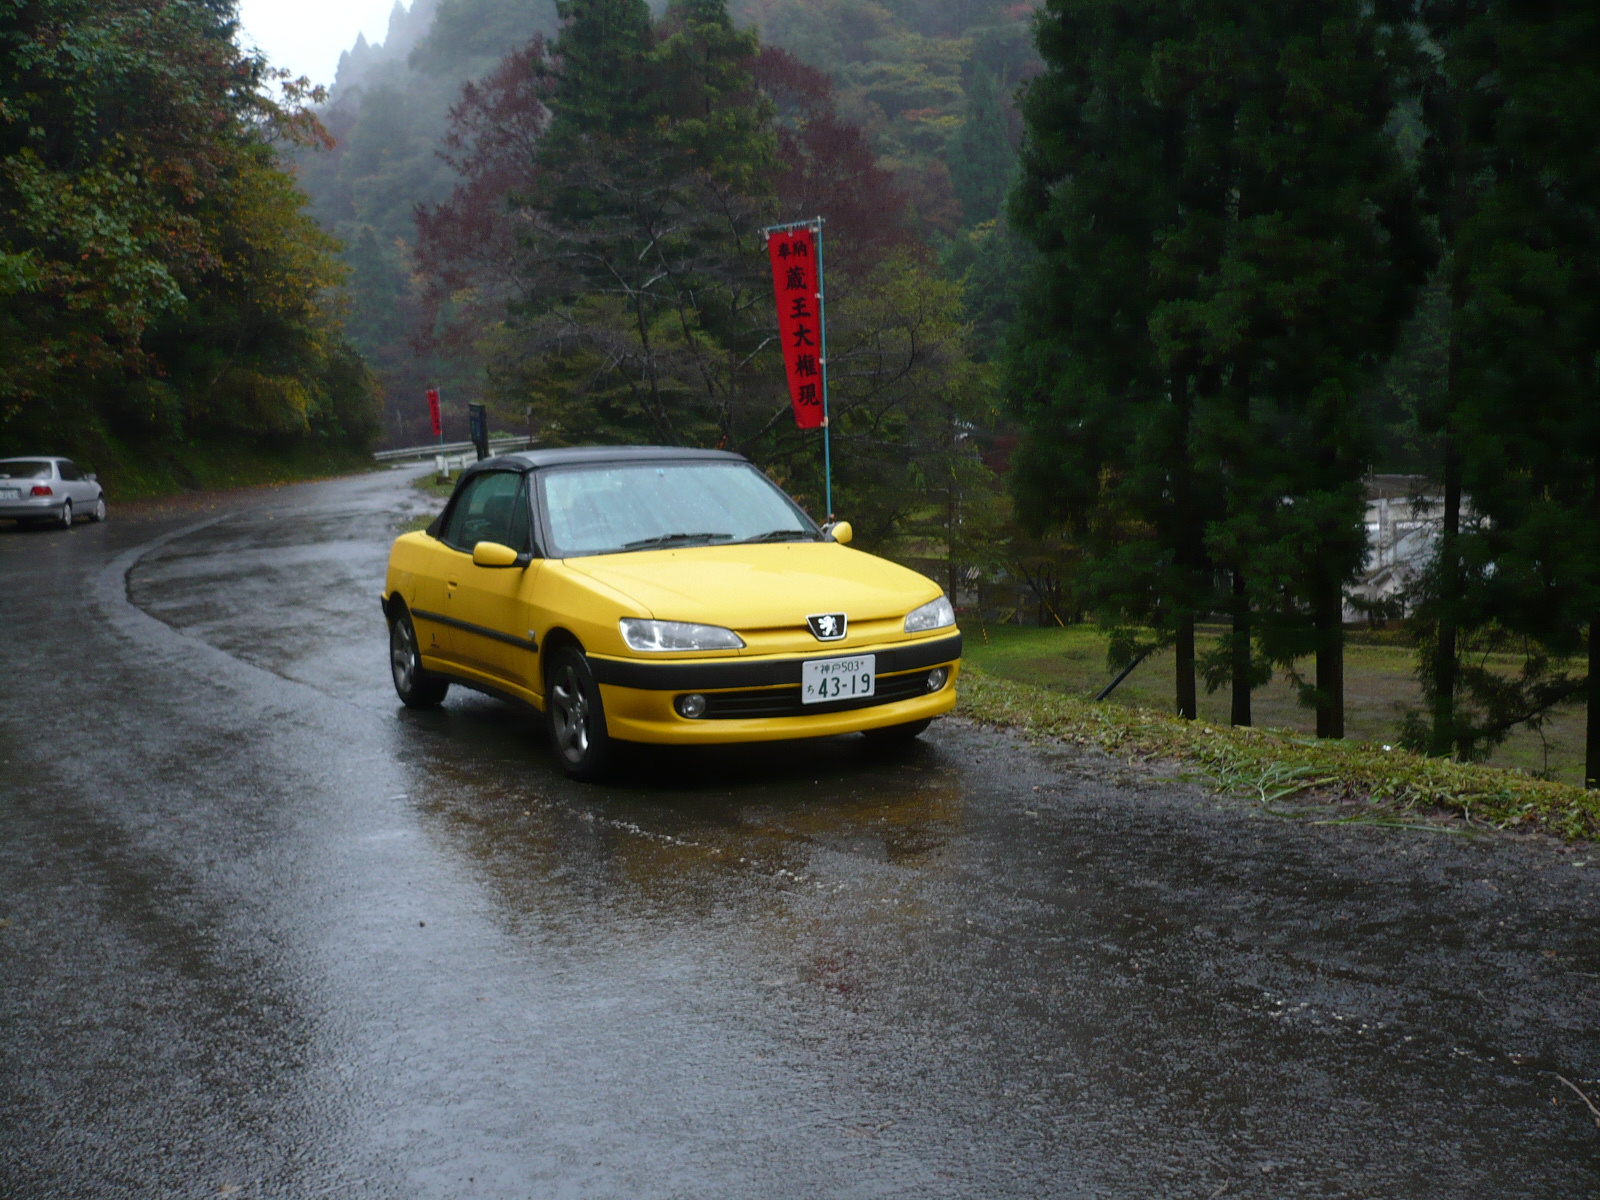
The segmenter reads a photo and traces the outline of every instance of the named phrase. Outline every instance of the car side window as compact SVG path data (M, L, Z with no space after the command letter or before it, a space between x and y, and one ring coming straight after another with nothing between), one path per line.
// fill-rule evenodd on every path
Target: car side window
M527 504L523 476L513 472L492 472L473 478L455 500L440 539L454 549L469 553L478 542L486 541L509 545L520 551L526 549L528 530Z
M60 478L65 481L77 481L82 479L82 473L72 462L63 460L58 463L58 467Z

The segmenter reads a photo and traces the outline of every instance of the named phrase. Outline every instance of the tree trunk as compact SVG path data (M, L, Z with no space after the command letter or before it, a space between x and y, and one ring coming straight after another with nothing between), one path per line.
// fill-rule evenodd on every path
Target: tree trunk
M1456 735L1453 705L1457 674L1459 608L1462 586L1459 546L1461 503L1461 463L1453 436L1448 431L1445 436L1444 465L1444 509L1440 548L1440 579L1439 616L1433 668L1434 684L1433 729L1429 753L1438 756L1448 756L1455 750Z
M1600 613L1591 618L1589 633L1586 748L1585 771L1585 786L1589 788L1600 787Z
M1436 756L1447 756L1457 749L1454 702L1458 670L1457 656L1462 581L1459 548L1462 482L1462 462L1454 425L1458 404L1463 348L1460 341L1461 312L1467 299L1464 275L1457 263L1451 263L1449 347L1447 357L1446 408L1443 421L1444 512L1440 546L1439 615L1433 667L1434 686L1433 725L1429 753Z
M1197 711L1195 667L1195 638L1193 613L1183 613L1178 617L1175 635L1175 678L1176 706L1179 717L1191 720L1196 719Z
M1243 571L1234 570L1232 586L1233 609L1232 616L1232 671L1231 724L1235 726L1248 726L1252 724L1251 646L1250 609Z
M1319 695L1317 705L1317 737L1342 739L1344 735L1344 684L1342 602L1341 589L1337 583L1323 585L1315 614L1316 634L1316 685Z

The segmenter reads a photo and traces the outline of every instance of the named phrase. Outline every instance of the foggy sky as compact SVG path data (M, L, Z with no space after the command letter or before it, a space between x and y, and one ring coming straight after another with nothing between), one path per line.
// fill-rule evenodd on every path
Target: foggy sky
M382 41L395 0L240 0L241 44L261 48L273 65L289 69L295 76L308 75L314 83L332 84L340 53L352 46L361 32L371 41Z

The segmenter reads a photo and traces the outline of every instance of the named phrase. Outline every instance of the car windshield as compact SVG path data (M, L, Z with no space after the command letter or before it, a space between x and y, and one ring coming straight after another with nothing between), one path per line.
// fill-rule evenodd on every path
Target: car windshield
M688 545L723 544L750 541L817 540L816 528L783 492L752 466L737 462L650 462L635 464L601 464L550 471L541 475L542 500L549 520L552 558Z
M12 460L10 461L0 461L0 479L29 479L50 478L52 474L51 464L47 461L23 460Z

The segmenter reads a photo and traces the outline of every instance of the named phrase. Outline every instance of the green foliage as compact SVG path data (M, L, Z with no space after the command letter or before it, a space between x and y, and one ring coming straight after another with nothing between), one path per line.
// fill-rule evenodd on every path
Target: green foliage
M423 214L424 250L454 289L438 313L460 338L455 351L487 365L486 394L502 415L527 414L544 442L644 441L734 448L749 455L822 518L824 507L820 433L794 428L774 326L772 285L761 226L779 217L775 187L848 200L825 235L835 508L850 518L862 543L969 564L993 558L999 498L976 447L992 420L992 386L967 355L961 289L920 254L896 248L895 203L853 130L838 123L816 78L790 59L763 60L755 34L737 30L718 0L685 0L639 34L638 9L598 0L577 5L550 55L531 45L470 96L453 145L467 176L450 204ZM758 59L789 107L780 138L776 104L755 82Z
M969 326L969 345L974 358L981 363L1000 362L1007 337L1018 319L1018 281L1027 278L1034 265L1035 249L1017 234L1007 220L984 222L946 242L941 258L945 273L961 282L964 314Z
M986 67L980 64L967 91L965 111L959 130L950 143L949 163L956 195L962 204L963 222L970 227L995 220L1011 185L1015 167L1015 156L1009 144L1007 124L1003 114L998 81Z
M1016 478L1019 507L1036 526L1063 520L1080 530L1091 549L1085 576L1111 620L1144 619L1182 639L1195 613L1236 603L1212 592L1219 567L1249 581L1260 647L1272 661L1288 665L1315 646L1320 678L1307 692L1337 734L1340 586L1359 568L1364 550L1360 480L1371 462L1367 411L1373 365L1391 349L1430 257L1407 176L1386 130L1396 99L1395 34L1371 7L1342 1L1274 7L1055 0L1038 27L1048 73L1028 85L1022 103L1029 131L1012 216L1041 253L1010 356L1010 380L1029 432ZM1179 708L1192 711L1190 668L1179 655ZM1240 656L1240 681L1258 677L1258 668Z
M1434 54L1420 80L1426 139L1421 156L1425 193L1449 252L1440 281L1441 380L1418 406L1418 424L1438 441L1437 469L1445 488L1445 530L1420 594L1418 674L1428 702L1427 717L1413 716L1411 738L1435 753L1474 757L1503 738L1513 723L1540 729L1555 705L1577 697L1588 701L1588 779L1600 777L1600 532L1600 391L1595 364L1600 353L1600 193L1593 167L1600 124L1592 109L1600 90L1600 23L1585 5L1458 0L1420 8ZM1482 673L1475 661L1484 647L1520 646L1524 668L1515 676ZM1568 678L1566 660L1588 644L1589 678Z
M931 241L993 218L1013 168L1016 133L1008 95L1037 62L1028 38L1027 10L983 0L949 4L876 4L859 0L748 0L743 11L759 26L766 40L829 74L837 89L841 116L866 130L900 188L911 197L916 230ZM958 185L953 175L965 171L964 182Z
M271 85L284 81L235 47L230 5L190 2L48 0L44 3L0 5L0 361L0 441L11 447L74 446L92 450L96 438L182 437L190 432L292 439L310 434L358 442L372 434L372 383L340 339L332 297L341 280L328 242L302 210L303 197L275 162L275 142L316 138L318 129L296 105L304 85L286 83L282 102L272 98Z

